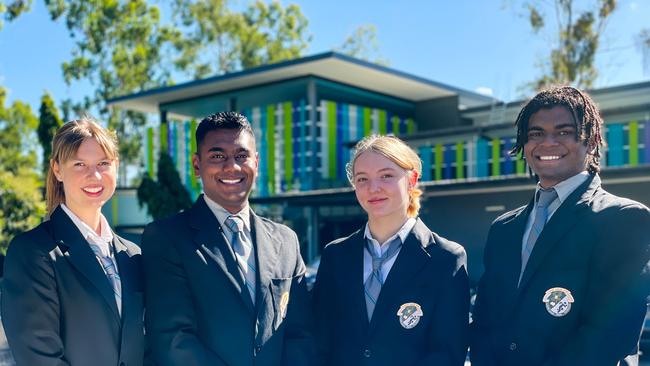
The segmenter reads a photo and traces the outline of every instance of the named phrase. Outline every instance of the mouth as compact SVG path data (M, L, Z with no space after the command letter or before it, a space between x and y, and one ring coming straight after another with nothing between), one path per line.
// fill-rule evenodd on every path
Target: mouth
M87 187L83 187L82 190L88 195L92 197L96 197L101 195L104 190L104 188L100 186L91 186Z
M387 200L387 198L371 198L373 199L369 199L368 202L370 205L374 205L379 204Z
M236 185L242 183L244 180L243 176L242 178L232 179L223 179L225 178L218 179L219 182L226 185Z
M558 160L562 158L562 156L558 155L540 155L535 157L541 161L554 161Z

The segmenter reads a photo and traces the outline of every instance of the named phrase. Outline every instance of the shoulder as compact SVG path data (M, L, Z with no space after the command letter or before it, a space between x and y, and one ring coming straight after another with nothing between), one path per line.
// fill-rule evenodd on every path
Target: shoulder
M177 232L179 228L187 225L189 219L188 215L188 211L184 211L179 213L160 219L155 220L145 226L143 235L148 235L162 233L172 233Z
M7 255L8 256L19 253L28 252L33 254L40 253L44 255L48 253L56 247L56 243L49 229L49 222L45 221L32 229L14 237L10 244Z
M602 189L597 190L593 197L592 196L591 205L592 211L599 213L609 213L614 212L626 214L650 215L650 209L643 204L634 200L612 194L601 188Z
M259 220L259 224L260 224L270 233L284 237L297 237L296 233L290 228L287 225L275 222L267 218L256 215L254 219Z
M362 238L362 233L361 229L360 229L344 237L338 238L326 244L323 250L323 254L327 252L327 253L336 252L343 250L348 246Z

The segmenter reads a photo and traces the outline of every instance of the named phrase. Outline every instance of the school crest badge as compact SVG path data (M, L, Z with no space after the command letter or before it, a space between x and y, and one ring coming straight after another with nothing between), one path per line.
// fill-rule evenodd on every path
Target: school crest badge
M406 303L401 305L397 313L398 318L401 326L406 329L411 329L415 327L419 323L420 319L423 315L423 312L420 305L416 303Z
M559 287L555 287L547 290L544 295L543 300L545 304L546 309L548 313L555 317L562 317L566 315L570 312L572 304L575 301L570 291L564 288Z

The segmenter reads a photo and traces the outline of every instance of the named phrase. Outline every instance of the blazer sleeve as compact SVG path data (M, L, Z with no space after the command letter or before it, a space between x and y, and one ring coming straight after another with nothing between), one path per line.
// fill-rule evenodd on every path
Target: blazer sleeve
M547 359L544 366L557 366L581 364L587 365L613 365L635 350L647 307L646 298L650 292L650 216L650 212L644 207L638 204L632 204L608 213L603 213L604 222L598 229L599 233L592 256L589 275L589 283L585 302L588 307L583 316L584 320L575 335L566 343L561 351Z
M317 354L316 359L324 364L329 364L328 356L331 352L333 331L331 325L335 324L330 320L334 319L330 302L334 294L332 286L333 277L337 274L331 267L331 255L332 247L325 247L322 253L314 287L312 291L313 310L314 314L316 347Z
M60 324L59 301L53 263L46 252L39 251L37 244L23 236L13 240L9 247L5 263L1 297L2 303L2 319L7 339L17 365L61 366L69 364L64 360L64 349L62 340L60 336Z
M445 275L440 298L433 315L434 319L429 338L429 345L430 353L417 364L421 365L463 366L466 358L469 339L469 312L470 300L469 283L466 265L467 261L464 249L459 245L454 252L447 266L448 270Z
M192 366L215 365L225 365L224 361L213 352L204 346L197 335L197 317L190 290L189 281L178 251L174 244L174 239L178 237L178 233L171 233L163 229L161 224L155 224L148 225L143 234L142 247L145 281L145 321L147 341L152 351L152 358L160 365L179 365Z
M489 325L487 324L486 305L483 299L487 290L486 283L490 282L489 275L492 271L488 270L493 260L492 259L491 249L495 234L494 224L489 231L483 257L484 266L485 270L479 282L478 288L472 313L472 322L470 325L470 358L473 365L478 366L497 366L496 359L492 353L492 349L490 345L491 340L489 336Z
M300 254L300 246L296 234L292 232L294 238L296 265L293 276L290 292L291 298L287 308L287 314L285 322L285 338L282 361L283 365L291 366L296 365L307 365L312 364L315 355L313 333L313 320L310 295L307 290L305 278L306 268L304 263Z

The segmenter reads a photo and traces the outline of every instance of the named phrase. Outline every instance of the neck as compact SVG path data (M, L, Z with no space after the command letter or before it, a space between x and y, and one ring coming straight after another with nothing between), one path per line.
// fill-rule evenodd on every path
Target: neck
M389 217L373 218L369 217L368 224L370 232L373 238L383 245L386 241L389 238L397 233L408 219L408 216L404 213L405 214L398 217Z
M95 231L99 235L101 235L101 226L100 222L101 213L101 209L97 209L81 210L80 209L71 207L66 205L77 217Z

